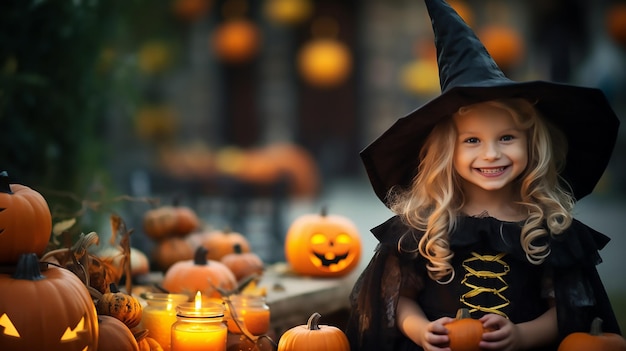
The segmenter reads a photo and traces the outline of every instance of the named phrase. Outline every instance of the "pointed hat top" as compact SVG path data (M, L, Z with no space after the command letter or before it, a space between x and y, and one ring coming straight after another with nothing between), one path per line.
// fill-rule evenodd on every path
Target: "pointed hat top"
M431 19L435 40L439 70L440 84L443 93L453 87L460 86L492 86L511 82L502 72L479 39L472 30L449 4L441 0L425 0L426 6Z
M617 139L619 120L603 93L600 89L546 81L515 82L505 76L472 30L445 0L424 0L433 26L442 94L398 120L360 153L370 181L377 196L387 205L389 191L395 188L406 189L410 187L421 162L419 154L426 138L435 125L453 114L461 107L483 101L516 98L522 98L532 102L541 115L564 133L568 142L568 151L565 166L560 175L571 188L576 199L581 199L592 191L606 169Z

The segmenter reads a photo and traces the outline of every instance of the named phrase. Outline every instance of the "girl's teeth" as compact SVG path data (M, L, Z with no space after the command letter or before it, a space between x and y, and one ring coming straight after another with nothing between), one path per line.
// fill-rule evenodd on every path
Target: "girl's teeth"
M479 170L483 173L490 174L494 174L502 172L504 169L504 167L499 168L485 169L481 169Z

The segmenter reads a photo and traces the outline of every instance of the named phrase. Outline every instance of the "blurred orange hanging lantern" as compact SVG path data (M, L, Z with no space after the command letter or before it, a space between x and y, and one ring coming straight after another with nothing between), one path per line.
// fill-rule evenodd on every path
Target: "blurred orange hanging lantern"
M524 54L525 50L523 39L517 31L510 27L501 25L491 25L483 28L479 31L478 35L483 44L494 60L503 70L509 69L517 65L521 60Z
M606 15L606 26L608 33L613 40L619 45L626 46L626 3L615 3L608 8Z
M218 57L225 62L234 63L241 63L249 61L257 54L260 38L260 34L257 26L249 20L243 19L232 19L226 21L217 28L211 39L211 43Z
M401 71L401 82L403 87L408 91L412 93L434 96L440 92L439 77L437 63L435 59L417 59L406 64Z
M264 10L268 18L277 23L287 25L292 25L300 23L307 19L312 14L313 6L310 0L267 0L265 4Z
M173 11L176 16L182 20L191 22L199 19L207 13L209 8L211 4L211 0L174 0L173 5Z
M342 43L334 39L321 38L313 40L304 45L301 49L298 56L298 64L299 70L304 79L313 86L322 87L328 87L335 86L345 81L351 70L352 62L352 57L347 47Z

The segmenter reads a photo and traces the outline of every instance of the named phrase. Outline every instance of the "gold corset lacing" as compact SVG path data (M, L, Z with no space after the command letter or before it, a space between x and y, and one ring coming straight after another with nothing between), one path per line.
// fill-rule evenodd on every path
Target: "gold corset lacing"
M481 311L487 313L494 313L509 318L506 314L499 310L509 305L510 301L502 294L509 287L503 277L510 271L510 266L502 260L506 253L501 253L497 255L482 255L472 252L472 257L464 260L462 265L466 271L466 273L461 283L472 290L460 296L461 303L470 308L470 312ZM492 294L501 299L504 303L494 306L483 306L471 303L473 298L482 294ZM477 261L486 262L494 262L499 264L503 267L501 272L494 272L477 270L471 267L472 263ZM502 287L498 288L487 288L470 283L468 280L471 276L483 279L497 279L502 283Z

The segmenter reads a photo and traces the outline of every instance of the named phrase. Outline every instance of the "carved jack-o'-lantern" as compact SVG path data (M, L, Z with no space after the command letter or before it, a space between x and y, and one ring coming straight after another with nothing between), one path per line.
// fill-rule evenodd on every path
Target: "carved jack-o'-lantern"
M97 349L99 333L95 306L87 289L77 276L63 268L52 267L41 272L36 254L25 254L20 257L14 275L0 274L0 350L6 351L29 350L64 351L93 351Z
M357 228L351 220L343 216L335 215L328 215L324 207L320 214L306 214L299 217L290 225L285 241L285 252L286 258L292 269L299 274L324 277L333 277L345 275L358 265L361 253L361 240Z

